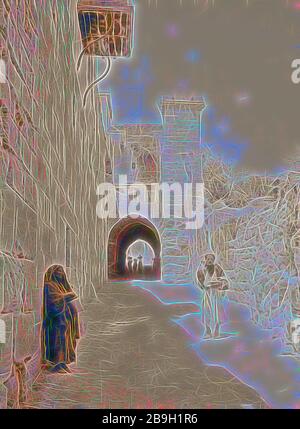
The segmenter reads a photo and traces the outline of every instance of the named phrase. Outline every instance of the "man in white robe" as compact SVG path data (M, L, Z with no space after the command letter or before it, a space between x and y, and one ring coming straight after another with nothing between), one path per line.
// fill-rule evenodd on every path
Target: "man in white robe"
M203 292L202 309L202 321L205 327L205 338L220 337L220 301L224 291L228 290L229 284L227 279L221 266L215 263L215 254L207 254L204 258L204 265L197 270L197 281L200 288Z

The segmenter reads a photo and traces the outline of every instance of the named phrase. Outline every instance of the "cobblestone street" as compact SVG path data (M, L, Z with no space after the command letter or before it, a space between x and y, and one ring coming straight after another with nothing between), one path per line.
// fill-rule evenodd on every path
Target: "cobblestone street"
M266 408L264 402L255 391L243 384L223 369L202 364L195 352L188 348L184 332L170 322L170 318L198 310L196 306L188 304L164 306L145 292L125 284L107 284L98 296L99 302L87 305L81 317L85 331L79 344L77 365L73 369L73 373L68 375L41 373L34 384L27 407L34 408L198 408L241 408L251 406L257 408Z

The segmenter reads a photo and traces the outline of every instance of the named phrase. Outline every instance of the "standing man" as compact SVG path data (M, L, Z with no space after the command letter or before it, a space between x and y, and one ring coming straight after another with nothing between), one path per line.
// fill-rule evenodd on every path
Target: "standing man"
M134 258L133 263L133 273L136 274L138 270L138 259L136 258Z
M139 274L143 274L144 272L143 260L143 256L141 255L139 255L137 259L138 259L138 272Z
M202 308L203 319L202 320L205 327L205 338L220 337L220 300L223 292L228 290L229 284L227 279L221 266L215 263L215 254L206 254L204 258L204 265L197 270L197 281L200 288L204 293L203 295Z
M133 270L133 259L130 255L127 260L127 269L129 274L132 274Z

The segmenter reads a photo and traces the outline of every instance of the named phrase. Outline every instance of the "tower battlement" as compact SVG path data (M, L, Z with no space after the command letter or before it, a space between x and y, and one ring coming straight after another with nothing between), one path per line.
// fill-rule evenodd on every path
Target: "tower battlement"
M177 117L182 115L187 116L191 115L194 116L199 116L201 112L205 109L206 105L203 97L199 97L187 99L178 99L167 97L163 97L159 106L164 122L168 118Z

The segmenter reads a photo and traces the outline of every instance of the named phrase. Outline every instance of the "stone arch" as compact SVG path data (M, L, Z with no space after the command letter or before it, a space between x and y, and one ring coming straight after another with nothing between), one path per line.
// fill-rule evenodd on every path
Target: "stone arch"
M127 217L118 221L110 231L108 242L108 275L109 279L122 280L130 279L126 267L126 253L128 248L137 240L142 240L149 244L153 250L155 256L153 262L153 268L148 272L147 279L160 280L161 278L161 242L159 234L155 226L146 218L140 216L138 217Z

